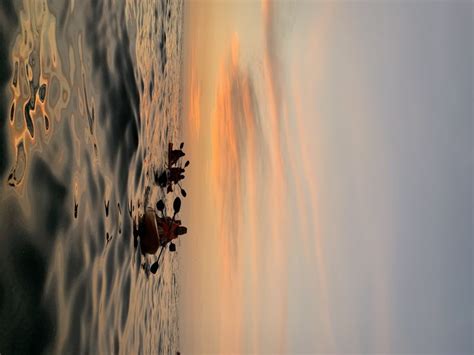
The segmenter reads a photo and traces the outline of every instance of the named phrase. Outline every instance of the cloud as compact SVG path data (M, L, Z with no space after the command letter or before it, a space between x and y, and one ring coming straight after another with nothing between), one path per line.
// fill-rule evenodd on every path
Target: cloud
M195 139L199 139L201 124L201 88L198 79L196 64L196 48L194 45L192 48L190 61L192 64L189 70L190 71L188 75L190 76L187 90L189 99L189 115L188 120L190 124L191 128L191 134Z
M263 134L259 122L260 116L253 81L249 73L240 67L239 58L239 38L234 33L228 55L222 60L217 81L217 91L214 111L211 123L211 191L214 198L215 217L219 259L221 296L219 301L220 315L220 334L222 334L221 351L236 351L242 347L244 327L243 314L247 312L244 308L244 284L249 277L254 279L252 283L256 286L256 249L255 242L257 237L256 226L257 180L261 178L263 171L263 166L257 167L257 159L262 157L265 145L262 141ZM251 274L245 272L245 263L251 264ZM252 246L247 248L247 241ZM250 253L250 261L246 261Z

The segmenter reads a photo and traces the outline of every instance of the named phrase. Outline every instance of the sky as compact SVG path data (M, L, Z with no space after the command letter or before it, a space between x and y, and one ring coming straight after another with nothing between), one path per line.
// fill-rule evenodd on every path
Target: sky
M471 2L398 1L264 2L241 1L193 1L185 4L184 117L184 137L187 156L192 162L186 173L187 197L182 211L190 232L179 245L180 271L180 341L183 353L473 353L473 304L472 193L473 169L472 120L473 6Z

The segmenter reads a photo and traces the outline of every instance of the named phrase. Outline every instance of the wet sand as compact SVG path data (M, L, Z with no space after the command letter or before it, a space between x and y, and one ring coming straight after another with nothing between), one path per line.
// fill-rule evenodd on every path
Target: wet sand
M178 287L176 281L177 257L168 252L157 274L149 277L141 268L142 256L133 246L132 220L164 195L154 181L154 173L163 168L168 141L180 139L180 125L182 2L126 1L16 1L4 0L0 7L0 352L95 353L138 353L175 352L179 347L177 311Z

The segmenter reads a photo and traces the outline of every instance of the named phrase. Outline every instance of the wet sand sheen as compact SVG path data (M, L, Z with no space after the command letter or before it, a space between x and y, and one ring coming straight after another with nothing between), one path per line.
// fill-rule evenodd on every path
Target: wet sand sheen
M142 257L133 247L132 220L164 195L154 182L155 172L163 168L166 145L179 137L182 2L120 1L115 3L88 1L83 2L37 1L3 1L0 7L0 59L1 119L0 136L0 350L6 352L104 353L173 352L179 348L177 311L176 257L168 253L157 275L148 278L140 267Z

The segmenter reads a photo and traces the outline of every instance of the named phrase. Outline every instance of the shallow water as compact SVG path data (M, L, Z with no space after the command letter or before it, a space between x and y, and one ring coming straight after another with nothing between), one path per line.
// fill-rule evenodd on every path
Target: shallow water
M181 44L183 4L179 1L126 0L78 1L2 0L0 7L0 329L0 353L25 352L88 353L137 353L176 352L179 346L177 312L176 255L167 253L157 274L148 276L141 267L144 258L133 248L132 219L165 195L154 183L154 174L162 168L167 142L179 140Z

